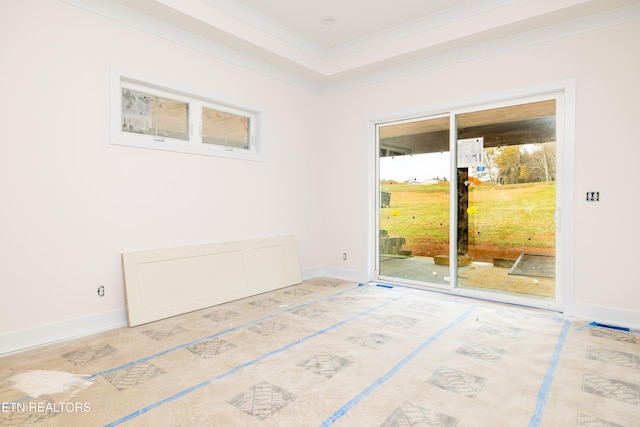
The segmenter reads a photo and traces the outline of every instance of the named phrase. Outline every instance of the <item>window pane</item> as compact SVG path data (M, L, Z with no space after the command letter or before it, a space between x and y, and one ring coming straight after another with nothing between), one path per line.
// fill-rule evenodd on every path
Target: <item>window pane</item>
M141 92L122 88L122 127L124 131L178 139L188 140L188 103L176 101Z
M402 123L386 124L379 126L379 171L380 185L378 271L381 276L447 286L450 282L449 267L439 260L447 260L450 253L450 155L450 116L428 117Z
M188 140L188 104L186 103L158 97L156 100L157 128L157 135L177 139Z
M129 132L151 134L151 129L153 126L152 105L154 101L152 96L144 93L138 92L122 88L122 130Z
M203 108L203 132L202 139L204 143L244 149L250 149L249 130L249 118L242 116L206 108Z

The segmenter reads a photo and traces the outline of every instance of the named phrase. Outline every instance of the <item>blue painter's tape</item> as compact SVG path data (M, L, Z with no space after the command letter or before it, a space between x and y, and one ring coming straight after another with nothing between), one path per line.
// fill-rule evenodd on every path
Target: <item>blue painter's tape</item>
M592 322L593 326L602 327L617 330L629 332L630 330L630 328L612 325L605 324L594 322Z
M581 331L587 328L593 327L595 323L596 322L591 322L591 323L584 325L575 329L577 331Z
M352 291L356 288L350 288L297 306L261 318L220 332L184 343L168 349L124 364L119 366L89 375L85 377L88 381L110 373L119 371L150 360L163 356L172 352L195 344L201 342L215 338L258 323L278 315L293 311L306 306ZM27 395L14 401L16 403L29 400L33 398Z
M593 321L588 324L578 328L576 328L577 332L587 328L594 327L600 327L617 330L628 332L635 332L630 328L605 324Z
M561 355L562 351L569 329L570 323L569 321L565 321L549 364L548 369L538 394L536 406L534 413L528 425L530 427L535 427L539 426L542 418L548 397L557 365Z
M253 365L269 357L277 354L303 342L339 327L358 318L362 317L368 314L403 298L403 296L400 296L348 318L324 329L315 332L305 337L292 342L284 346L267 353L259 357L239 365L231 369L206 380L156 402L129 414L115 421L105 425L105 427L113 427L129 421L164 404L175 400L212 383L235 373L246 367Z
M394 375L402 368L434 341L443 334L458 324L472 312L476 307L474 304L465 311L465 312L452 322L431 336L396 365L389 371L366 388L336 411L320 425L323 427L329 426L333 424L342 417L353 407L368 395Z
M88 376L87 379L92 379L139 364L167 354L177 350L182 349L200 342L206 341L238 330L244 328L254 325L263 321L279 315L296 310L323 300L337 296L347 292L353 291L354 288L351 288L332 294L326 297L319 298L315 300L284 310L280 312L265 316L259 319L239 325L211 335L184 343L168 349L143 358L138 359L116 367L93 374Z

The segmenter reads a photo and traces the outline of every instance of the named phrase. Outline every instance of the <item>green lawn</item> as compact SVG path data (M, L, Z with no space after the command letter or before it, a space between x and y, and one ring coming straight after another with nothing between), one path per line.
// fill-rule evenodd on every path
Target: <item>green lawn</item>
M520 246L535 248L553 248L555 244L555 226L554 221L556 189L555 182L505 185L482 184L469 187L469 235L470 243L477 245ZM449 230L449 182L431 185L401 184L382 184L381 191L391 193L391 207L380 208L380 228L388 231L389 235L406 237L408 245L425 240L448 240Z

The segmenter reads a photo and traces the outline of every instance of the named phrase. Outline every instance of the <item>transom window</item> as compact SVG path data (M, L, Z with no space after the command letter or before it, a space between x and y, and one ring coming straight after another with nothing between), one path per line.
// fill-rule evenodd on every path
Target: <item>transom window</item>
M128 89L123 86L122 91L122 131L127 132L171 138L189 141L188 125L189 123L188 112L189 103L169 99L151 94Z
M208 97L120 75L114 75L112 71L112 81L118 92L112 87L111 93L113 104L111 110L111 143L138 147L251 160L262 160L262 150L258 136L260 116L258 112L214 100Z
M202 110L202 143L212 144L241 149L250 149L250 117L235 114L204 107Z

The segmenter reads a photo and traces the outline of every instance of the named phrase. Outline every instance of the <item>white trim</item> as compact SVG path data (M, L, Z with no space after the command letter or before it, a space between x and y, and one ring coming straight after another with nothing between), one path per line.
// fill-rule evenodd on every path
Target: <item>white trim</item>
M383 81L494 55L629 22L640 18L640 4L632 4L585 17L446 53L417 60L408 60L405 64L395 67L385 60L356 66L348 72L323 75L320 71L296 64L291 68L292 60L270 52L263 52L260 58L234 50L221 44L181 29L111 1L101 0L59 0L65 3L84 10L208 55L315 93L334 93L342 90L365 86ZM329 54L325 60L315 56L320 52L308 43L289 39L290 33L277 30L267 32L274 37L286 37L296 49L317 60L311 62L326 69L325 62L330 62L334 55ZM240 9L227 7L224 3L215 7L231 15L240 14L250 24L264 32L265 28L255 22L255 16L244 16ZM355 41L335 50L338 56L349 55L354 56L362 47ZM367 38L377 45L381 36L396 38L403 36L394 29L391 34L378 34ZM406 34L411 34L417 29L409 26Z
M284 25L267 17L251 7L245 5L235 0L200 0L221 11L231 16L280 40L286 40L288 44L305 52L317 58L326 59L329 52L322 45L304 37L295 31Z
M88 12L157 37L235 65L261 74L300 88L316 93L321 93L323 89L322 85L312 78L311 73L301 75L287 70L279 66L227 47L221 44L178 28L114 2L105 0L59 0L65 3Z
M520 0L482 0L480 1L468 1L413 20L404 24L394 26L366 36L332 47L327 54L326 59L333 60L380 48L381 46L388 45L420 35L433 38L440 29L451 28L462 21L471 22L479 16L484 15Z
M640 331L640 318L637 311L625 310L617 309L589 304L575 304L569 309L565 310L564 315L583 319L617 327L625 327L635 330L636 332Z
M528 95L513 96L483 103L475 104L452 110L452 116L473 112L536 102L552 99L556 101L557 150L561 151L557 154L556 199L556 208L562 212L562 207L566 204L572 203L572 199L568 200L562 195L573 193L566 190L564 179L567 175L565 171L564 158L574 153L568 153L565 144L566 136L564 132L564 116L568 105L564 100L565 89L549 87L537 92L532 92ZM561 311L565 286L573 288L573 283L569 284L564 283L564 257L573 258L573 248L569 254L561 249L568 245L565 236L558 227L556 233L556 278L555 295L553 301L541 300L534 298L527 298L509 294L500 294L489 292L485 294L497 301L524 305ZM451 261L450 275L453 279L450 285L450 292L472 296L481 295L485 292L457 287L457 260L454 245L451 245L450 257ZM452 190L451 207L452 216L458 213L455 204L455 197L456 188ZM457 139L457 126L451 126L451 141ZM457 144L452 145L452 164L455 166ZM451 223L450 235L455 236L457 217ZM452 179L451 185L455 187L458 181ZM575 102L572 107L575 109ZM571 177L573 172L571 167Z
M0 334L0 355L25 350L29 348L81 337L125 326L127 325L127 314L125 308L95 315L72 319L22 330Z
M371 208L375 206L380 206L379 184L375 184L379 178L379 165L378 158L379 154L378 139L376 133L378 127L375 121L369 120L365 120L363 124L363 136L365 140L363 151L365 154L364 158L368 161L365 167L366 173L366 190L364 195L366 220L365 236L361 241L364 246L362 252L365 256L365 280L370 281L377 277L379 268L378 266L379 260L378 256L379 240L379 217L378 210Z
M573 198L574 184L573 179L574 171L576 83L574 78L530 87L520 88L500 94L486 95L453 103L448 106L427 108L424 113L414 111L403 114L390 115L384 118L371 119L367 122L371 128L377 129L378 125L392 122L413 121L418 117L426 118L449 114L453 118L460 113L553 98L562 107L560 127L558 136L560 153L558 162L562 162L558 168L561 176L557 177L558 189L556 205L561 207L561 233L556 233L556 252L562 264L557 266L556 277L561 289L556 288L556 297L552 305L543 300L538 304L535 299L521 299L516 296L503 297L499 294L485 294L457 288L452 281L448 290L435 286L429 289L455 294L472 296L486 299L488 295L495 296L495 301L513 303L554 310L564 310L568 307L573 308L574 280ZM369 232L366 239L373 250L368 261L368 274L376 280L386 280L373 270L378 266L378 218L373 212ZM379 140L373 131L374 144L369 144L373 151L368 157L373 159L376 177L369 181L369 194L378 202L379 180L378 160ZM454 199L455 187L451 193L450 210L450 235L455 235L456 209ZM455 245L450 245L450 277L456 277L457 259L455 252ZM456 144L452 144L451 167L455 171ZM455 126L451 125L451 141L456 140ZM369 210L375 211L378 205L369 204ZM451 184L455 185L458 181L451 178Z
M356 272L337 269L316 268L304 270L302 273L304 281L316 278L331 278L361 283L377 282L399 287L403 287L421 290L426 292L439 293L447 295L490 301L494 301L503 304L529 306L531 304L520 304L519 300L504 301L488 300L486 294L470 295L463 295L447 292L446 290L415 285L408 283L399 283L383 279L377 280L372 278L368 278ZM637 332L640 330L640 322L638 319L637 312L626 310L615 309L607 307L584 304L578 304L573 306L571 310L565 308L562 314L566 317L587 321L594 321L612 326L629 328ZM541 307L534 307L541 310L558 311L551 308Z
M504 38L420 59L396 66L363 68L354 76L330 81L325 87L326 93L337 93L418 74L450 66L506 53L508 52L607 28L640 19L640 4L635 4L598 14Z
M362 283L367 283L373 279L360 271L349 270L336 268L326 268L318 267L320 268L306 269L302 271L302 276L303 280L309 280L315 278L332 278L355 282Z
M559 219L560 225L560 231L564 236L558 249L563 263L557 274L563 284L562 294L557 297L561 299L564 312L568 315L573 315L575 304L575 258L574 245L575 239L574 222L575 214L574 205L575 183L575 127L576 95L576 80L572 79L564 82L563 115L562 129L563 135L563 142L559 160L563 164L559 170L563 184L561 188L557 188L561 202Z

